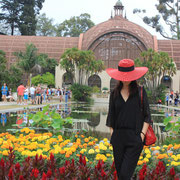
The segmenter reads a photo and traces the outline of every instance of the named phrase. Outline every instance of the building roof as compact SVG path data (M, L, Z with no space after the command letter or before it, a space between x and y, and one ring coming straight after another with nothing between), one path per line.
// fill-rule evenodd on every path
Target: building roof
M107 33L112 32L124 32L130 34L134 36L138 39L144 44L147 49L150 48L154 48L153 36L146 30L142 27L134 23L129 21L121 16L115 16L115 17L97 25L88 30L84 35L83 40L83 44L82 49L89 49L90 45L98 38Z
M119 0L118 0L115 5L116 6L122 6L122 2Z
M167 52L172 59L173 59L176 64L178 70L180 70L180 40L158 40L158 51L160 51Z
M54 37L34 36L8 36L0 35L0 49L6 52L6 56L9 63L13 63L14 62L16 61L16 58L13 54L14 52L23 51L25 50L25 45L28 43L33 43L37 48L39 53L44 53L48 54L49 58L53 58L59 61L61 56L63 53L67 48L78 47L79 39L79 37ZM8 64L8 65L9 66L11 64Z

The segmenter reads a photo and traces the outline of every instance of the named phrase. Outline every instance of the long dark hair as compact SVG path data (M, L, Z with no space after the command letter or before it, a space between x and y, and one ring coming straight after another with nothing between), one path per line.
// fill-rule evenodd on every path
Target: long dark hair
M136 80L135 81L131 81L131 83L129 85L129 95L132 96L136 94L138 90L138 84ZM114 89L114 98L120 95L121 90L123 86L123 85L122 81L119 81Z

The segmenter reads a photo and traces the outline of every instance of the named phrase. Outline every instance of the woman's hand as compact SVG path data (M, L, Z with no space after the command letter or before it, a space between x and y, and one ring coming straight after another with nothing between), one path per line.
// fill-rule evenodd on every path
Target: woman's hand
M139 134L141 135L142 142L144 142L144 139L145 137L143 133Z
M113 130L114 129L110 127L110 133L112 137Z

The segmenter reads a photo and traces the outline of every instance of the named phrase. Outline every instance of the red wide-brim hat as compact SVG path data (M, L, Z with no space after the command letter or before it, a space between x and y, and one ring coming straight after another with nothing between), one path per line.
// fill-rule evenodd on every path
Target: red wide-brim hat
M134 65L134 61L130 59L122 59L124 60L120 60L118 65L118 69L116 69L110 68L106 69L106 71L110 77L112 77L114 79L121 81L132 81L136 80L140 78L147 73L148 69L147 67L135 67Z

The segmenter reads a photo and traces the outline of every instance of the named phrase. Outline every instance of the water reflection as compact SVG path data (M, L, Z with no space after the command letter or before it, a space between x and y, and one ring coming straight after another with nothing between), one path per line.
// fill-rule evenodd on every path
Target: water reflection
M87 104L83 104L77 103L79 104L60 104L50 107L51 109L55 108L58 113L64 118L69 116L76 120L74 123L73 130L74 132L85 129L85 130L89 131L102 137L108 137L109 139L109 128L105 126L108 110L108 104L100 104L96 103L93 105ZM42 108L37 108L39 109L17 111L16 113L2 113L1 116L1 125L0 129L4 129L0 132L4 132L8 129L20 129L23 122L29 125L32 123L32 120L28 119L28 113L32 113L36 114L37 110L42 110ZM176 117L180 115L180 111L178 110L171 110L167 108L153 107L151 107L151 110L152 118L154 122L153 126L154 130L157 135L159 143L160 142L164 140L168 133L165 131L165 127L163 123L164 118L169 116ZM15 127L11 126L16 123L18 125Z

